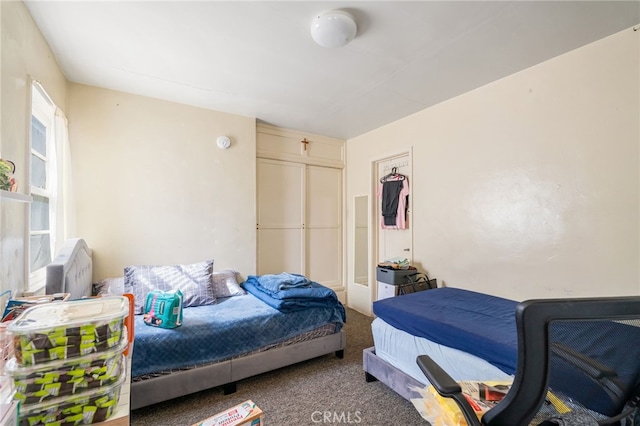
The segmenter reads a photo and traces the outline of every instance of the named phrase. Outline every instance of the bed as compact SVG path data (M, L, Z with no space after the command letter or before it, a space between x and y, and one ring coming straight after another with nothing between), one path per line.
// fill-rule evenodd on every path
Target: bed
M382 300L374 303L373 307L376 318L372 324L374 346L363 351L363 366L367 381L378 379L408 400L420 396L411 390L412 386L423 388L428 381L416 364L416 356L427 354L455 380L501 381L510 380L516 371L518 359L518 339L515 320L515 314L518 302L475 292L452 288L440 288ZM580 400L605 401L608 397L602 385L589 378L571 355L582 354L604 366L616 366L617 379L633 388L640 385L640 379L637 375L637 361L640 357L640 345L628 345L628 341L640 342L640 328L614 321L600 321L595 328L593 322L568 321L550 324L549 329L559 353L570 356L556 358L550 386L555 390ZM610 348L629 346L628 351L611 351Z
M379 380L406 399L419 397L419 393L412 391L413 387L423 388L428 381L415 362L417 355L428 354L437 362L456 380L502 380L510 378L515 370L515 358L517 342L513 318L516 302L468 291L451 288L439 288L381 300L374 302L373 307L375 318L372 323L374 346L363 350L363 367L367 381ZM499 341L488 344L477 342L493 330L497 330L500 337L489 337ZM494 363L488 361L481 353L492 352ZM465 334L457 336L461 326L468 326ZM465 317L468 312L473 312L473 316Z
M220 298L209 304L183 308L183 325L174 329L163 329L144 325L142 315L134 315L134 331L135 337L131 359L131 397L130 406L132 410L210 388L222 386L225 394L234 392L239 380L320 356L333 353L342 359L346 343L346 335L342 327L345 319L344 308L337 300L324 301L308 304L303 309L289 304L271 306L248 291ZM59 255L47 268L47 292L69 292L74 298L92 295L91 270L91 252L82 238L66 242Z

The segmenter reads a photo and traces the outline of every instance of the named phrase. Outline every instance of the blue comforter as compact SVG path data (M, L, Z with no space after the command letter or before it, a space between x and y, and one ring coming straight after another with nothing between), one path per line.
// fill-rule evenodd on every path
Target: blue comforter
M252 295L248 294L220 299L213 305L198 306L183 309L183 325L174 329L164 329L144 325L142 315L136 315L134 319L135 338L132 356L132 377L168 370L196 366L228 359L281 342L329 323L335 324L335 332L341 331L344 321L344 308L320 306L285 313L271 307Z
M283 312L288 312L305 309L312 307L334 308L340 311L343 319L346 320L345 312L343 306L339 301L334 291L314 281L309 281L308 285L291 287L287 286L282 287L279 283L280 278L284 280L288 279L287 275L278 274L278 275L247 276L248 278L242 285L247 291L270 306Z

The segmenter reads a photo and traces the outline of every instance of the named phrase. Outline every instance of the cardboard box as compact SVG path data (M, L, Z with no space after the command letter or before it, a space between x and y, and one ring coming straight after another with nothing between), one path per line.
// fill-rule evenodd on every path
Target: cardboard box
M255 405L254 401L248 400L231 408L206 419L191 426L264 426L264 415L261 409Z

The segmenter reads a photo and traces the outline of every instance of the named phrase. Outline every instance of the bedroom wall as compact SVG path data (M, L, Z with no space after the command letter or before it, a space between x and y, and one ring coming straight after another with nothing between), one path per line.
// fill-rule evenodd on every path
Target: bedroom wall
M14 161L16 165L16 178L19 184L19 193L26 193L27 189L25 186L29 156L30 77L40 81L52 99L61 109L65 110L66 102L66 80L48 46L23 3L14 1L0 1L0 37L1 73L0 96L1 100L0 113L0 157ZM28 205L23 203L0 201L0 290L11 289L14 295L24 289L27 283L28 259L25 257Z
M628 29L348 141L347 146L347 206L354 196L369 192L370 161L412 148L413 152L413 178L411 184L413 216L414 259L433 277L451 287L458 287L520 300L537 297L640 295L639 249L640 33ZM350 305L359 302L352 286L349 291ZM353 227L350 215L345 223ZM353 258L347 264L352 271Z
M124 267L131 264L157 264L166 265L192 263L213 258L215 269L235 269L244 276L255 273L256 234L255 229L255 149L256 127L254 118L218 112L130 94L78 84L69 84L69 123L77 215L77 235L86 239L94 254L94 280L122 275ZM218 135L229 135L233 144L226 151L215 146Z

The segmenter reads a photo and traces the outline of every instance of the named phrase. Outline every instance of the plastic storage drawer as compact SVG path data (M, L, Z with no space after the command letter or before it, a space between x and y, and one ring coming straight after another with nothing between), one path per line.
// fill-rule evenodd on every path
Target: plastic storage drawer
M122 352L128 343L124 333L119 345L106 352L93 354L81 357L57 361L26 367L17 367L15 358L11 359L5 367L5 372L12 378L15 391L14 399L21 401L23 406L41 403L58 397L76 395L99 387L113 385L126 368L125 358Z
M377 267L376 281L384 283L395 285L405 284L409 282L409 276L415 275L419 272L415 269L390 269L379 267Z
M121 387L126 378L126 371L123 371L117 381L112 386L106 386L71 397L61 397L54 400L20 408L20 419L19 426L58 425L79 425L96 423L105 421L115 413L118 403Z
M7 327L7 331L13 336L15 358L18 366L29 366L58 360L84 356L93 353L104 352L120 344L123 337L124 319L129 314L129 302L125 296L110 297L51 303L32 307L26 310Z

